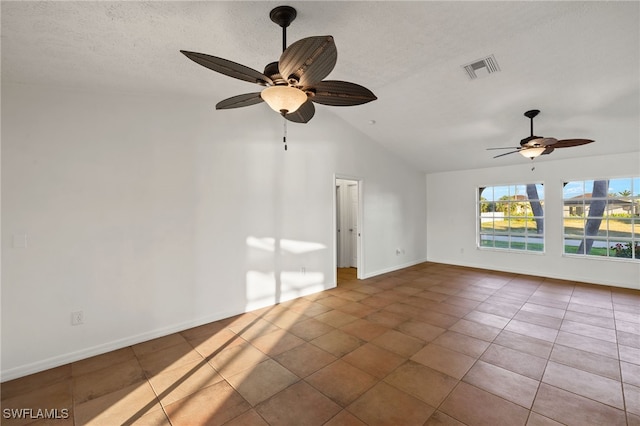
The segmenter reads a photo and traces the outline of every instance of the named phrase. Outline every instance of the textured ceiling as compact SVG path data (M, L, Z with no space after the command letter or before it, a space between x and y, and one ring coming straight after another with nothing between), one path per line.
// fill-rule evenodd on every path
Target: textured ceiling
M316 113L345 121L426 172L456 170L526 163L530 161L516 154L496 159L487 147L514 146L529 133L529 123L522 113L533 108L543 110L534 123L537 136L596 139L596 144L558 150L535 161L640 151L640 2L326 2L165 1L143 2L2 2L2 82L191 96L210 99L212 105L229 96L260 90L256 86L203 69L177 52L182 49L220 56L261 71L267 63L277 60L281 51L281 29L268 19L270 9L284 3L297 8L299 14L288 30L288 43L312 35L333 35L338 49L338 63L328 78L356 82L372 90L380 99L362 106L342 108L319 105ZM470 81L462 66L493 53L502 71ZM265 104L231 111L215 111L211 114L245 114L249 120Z

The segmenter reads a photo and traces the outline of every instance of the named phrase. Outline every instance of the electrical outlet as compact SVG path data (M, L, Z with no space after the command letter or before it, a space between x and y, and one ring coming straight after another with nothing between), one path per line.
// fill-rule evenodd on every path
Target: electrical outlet
M77 311L71 313L71 325L75 326L76 325L80 325L84 323L84 316L83 311Z
M300 272L302 275L306 275L306 266L305 268L304 266L300 268Z

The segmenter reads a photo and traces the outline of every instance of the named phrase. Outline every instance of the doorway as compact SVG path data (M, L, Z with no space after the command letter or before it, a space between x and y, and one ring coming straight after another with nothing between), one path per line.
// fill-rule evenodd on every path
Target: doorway
M336 251L336 283L342 277L349 277L360 278L361 248L361 204L360 200L361 184L359 180L344 178L335 178L335 185Z

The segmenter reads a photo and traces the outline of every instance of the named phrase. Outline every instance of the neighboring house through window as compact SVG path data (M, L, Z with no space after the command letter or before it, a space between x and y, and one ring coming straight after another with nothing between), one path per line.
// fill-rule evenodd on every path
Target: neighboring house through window
M640 177L604 179L564 182L563 196L564 254L605 257L640 259Z
M542 183L526 184L482 187L478 188L478 247L483 248L490 248L521 251L544 252L544 188Z

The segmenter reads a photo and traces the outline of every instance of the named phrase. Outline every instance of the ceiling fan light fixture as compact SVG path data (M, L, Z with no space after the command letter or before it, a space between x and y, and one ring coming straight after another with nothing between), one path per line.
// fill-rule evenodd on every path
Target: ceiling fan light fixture
M541 155L546 149L546 147L533 147L529 148L521 149L519 152L521 155L527 158L533 159Z
M275 111L283 115L295 112L303 104L307 101L307 97L306 93L299 89L293 87L282 85L278 85L265 88L260 95L265 102Z

